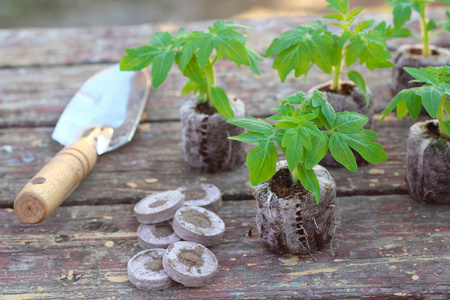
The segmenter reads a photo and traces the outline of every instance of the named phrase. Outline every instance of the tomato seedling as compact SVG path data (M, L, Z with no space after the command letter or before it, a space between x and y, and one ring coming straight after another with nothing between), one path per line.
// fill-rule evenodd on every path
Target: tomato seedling
M246 42L246 37L235 30L251 28L235 24L229 21L215 21L212 27L208 27L208 32L198 31L190 32L181 27L174 36L167 31L153 33L149 44L125 50L126 54L120 61L120 70L134 71L143 69L151 64L152 84L156 90L166 79L175 61L179 69L188 80L182 90L183 95L192 92L198 96L198 101L202 103L208 102L210 106L216 108L219 113L227 119L235 116L229 103L227 94L223 89L215 84L214 64L223 58L236 63L238 67L246 64L255 74L260 75L257 62L262 59Z
M383 116L379 123L384 119L387 114L391 112L397 107L397 118L402 118L409 113L414 120L419 115L422 105L431 117L438 119L440 133L441 137L445 138L450 140L450 122L445 115L450 115L450 67L444 66L445 67L411 68L405 67L404 70L414 78L413 82L419 82L424 84L420 87L411 88L402 90L395 96L390 104L383 112Z
M309 97L301 91L280 101L281 105L272 109L280 112L266 119L275 121L274 125L264 120L251 117L227 119L228 123L244 128L250 131L237 136L229 137L230 139L248 143L258 143L248 154L246 162L250 173L250 181L252 185L269 180L274 174L276 170L277 152L275 144L286 154L286 158L294 183L300 181L304 188L314 194L317 204L320 200L320 190L318 180L312 168L319 163L329 150L338 163L343 165L352 172L357 171L357 165L352 149L361 154L364 159L373 164L385 161L387 156L381 145L372 141L378 138L375 132L362 128L368 121L368 117L354 112L336 112L320 91L315 90L313 95ZM300 105L299 109L293 106Z
M278 37L274 39L265 54L265 58L276 54L272 67L277 70L281 81L285 82L286 76L295 69L295 77L306 76L312 66L315 65L328 74L332 73L332 87L334 91L339 91L341 74L346 74L365 95L367 106L369 105L369 99L366 92L365 80L359 72L352 70L342 70L344 63L347 68L352 65L359 59L360 65L365 64L368 69L373 70L377 68L392 67L392 63L387 60L392 57L387 48L385 34L379 30L385 30L384 26L378 26L371 30L375 20L364 20L352 27L353 22L363 9L349 10L349 0L327 0L327 6L336 12L328 14L322 18L337 20L332 24L340 28L340 35L332 34L320 20L310 22L283 33Z
M436 22L435 20L427 18L426 11L428 5L435 2L441 2L450 3L450 0L437 0L439 1L431 0L386 0L393 8L393 14L394 32L395 36L399 36L406 37L411 36L423 42L423 53L425 57L431 55L431 51L429 42L431 38L445 32L450 32L450 8L446 12L447 20ZM412 11L414 11L418 13L420 17L421 31L420 35L412 33L408 28L403 27L405 23L411 19Z

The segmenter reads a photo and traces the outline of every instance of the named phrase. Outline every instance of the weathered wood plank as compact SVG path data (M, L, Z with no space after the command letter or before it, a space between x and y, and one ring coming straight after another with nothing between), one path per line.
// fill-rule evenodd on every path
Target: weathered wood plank
M104 63L117 62L122 57L125 48L134 47L148 43L151 34L156 31L166 30L173 33L181 26L191 30L205 30L211 25L211 21L201 21L203 22L177 23L165 23L145 24L134 26L114 26L102 27L50 29L37 28L0 30L0 67L40 66L82 64L89 63ZM263 19L237 19L232 21L253 28L245 32L251 45L260 53L264 52L272 40L284 31L306 22L318 19L322 16L297 16L293 17L282 17ZM375 18L379 23L383 20L391 20L391 14L385 13L375 13L371 14L362 14L359 18L364 19ZM446 20L445 9L440 7L429 10L429 16L437 20ZM409 26L414 32L420 32L418 19L415 15ZM398 45L405 43L405 39L389 40L390 49L396 49ZM448 40L437 37L431 41L444 46L450 46ZM413 39L406 39L406 43L415 43ZM326 24L331 24L332 20L324 20Z
M7 299L18 299L22 297L63 298L68 299L85 297L89 298L128 297L139 299L151 296L156 299L203 298L263 298L279 299L283 297L310 298L347 298L368 297L377 298L403 296L415 298L428 297L443 299L450 293L450 286L448 281L450 252L450 206L422 205L412 200L406 195L390 196L362 196L337 198L337 229L332 245L327 245L321 252L302 256L280 255L269 252L259 243L254 217L255 213L254 201L227 201L219 212L227 227L222 243L210 248L217 256L220 266L217 276L211 284L200 288L186 288L180 285L158 292L146 292L137 290L127 281L126 264L129 258L140 250L136 238L137 223L130 205L80 206L61 208L40 225L32 226L19 223L11 209L1 209L0 242L0 293ZM252 235L248 235L249 228L253 228Z
M33 68L0 69L0 127L19 127L50 126L55 125L65 107L77 91L90 76L110 65L78 65L67 67ZM278 101L287 96L301 90L305 91L318 84L329 80L329 76L325 74L316 68L312 69L306 83L303 79L297 79L292 75L282 84L279 79L276 71L272 69L273 58L269 58L260 64L261 76L256 76L246 67L238 68L232 63L224 61L217 63L216 73L216 80L218 85L223 87L231 95L235 95L245 102L248 114L255 116L268 115L274 113L269 109L278 105ZM181 90L186 80L177 69L169 73L167 81L159 88L151 91L146 107L144 120L148 121L178 120L180 106L193 95L181 95ZM367 84L373 92L373 100L376 105L376 111L379 112L385 108L392 98L389 87L392 69L382 69L371 72L359 66L354 68L365 75Z
M254 189L248 182L248 170L244 164L232 171L215 174L204 173L191 170L182 157L180 130L180 122L167 122L165 123L145 123L140 125L132 142L112 152L100 156L97 164L92 172L77 188L64 203L63 205L131 203L153 192L173 189L188 183L206 181L216 185L222 190L225 199L251 199ZM379 141L384 146L389 158L387 162L376 165L361 166L357 172L353 173L343 168L328 168L336 180L338 195L350 195L393 194L406 193L404 183L404 165L408 128L414 121L406 119L398 121L390 115L376 130L380 137ZM60 150L61 146L51 139L52 128L42 127L38 128L13 128L0 130L0 153L1 157L0 172L0 207L12 207L13 200L22 187L36 174L38 170ZM280 160L284 157L280 154Z

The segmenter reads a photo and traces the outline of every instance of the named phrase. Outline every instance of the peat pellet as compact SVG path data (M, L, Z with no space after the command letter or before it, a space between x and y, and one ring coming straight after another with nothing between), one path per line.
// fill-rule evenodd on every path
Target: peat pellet
M137 233L139 246L144 249L158 248L162 248L166 249L169 245L180 240L180 238L174 231L171 224L168 221L156 224L141 224L138 228Z
M214 212L219 210L222 204L222 197L219 188L214 185L205 183L198 184L191 184L179 187L177 191L181 192L184 196L184 201L185 205L192 206L199 206L207 209Z
M166 252L166 249L148 249L138 253L129 260L127 265L128 275L130 282L139 289L144 290L161 290L169 287L175 284L175 281L170 277L168 275L164 269L162 263L163 257Z
M213 280L218 269L218 261L213 253L203 245L187 241L179 241L170 245L163 257L163 265L164 269L169 276L176 281L188 287L198 287L203 286L209 283Z
M175 232L181 239L198 243L207 246L211 246L219 243L225 230L225 225L221 218L213 212L201 207L193 206L186 206L179 209L175 214L172 225Z
M139 222L146 224L154 224L163 222L172 219L175 213L179 208L184 206L183 195L179 191L173 190L157 193L148 196L144 198L135 205L134 211Z

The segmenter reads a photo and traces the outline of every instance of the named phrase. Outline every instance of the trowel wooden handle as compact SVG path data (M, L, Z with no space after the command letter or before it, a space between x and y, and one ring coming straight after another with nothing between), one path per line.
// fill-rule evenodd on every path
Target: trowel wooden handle
M64 200L78 184L93 168L97 160L97 154L94 142L88 138L83 138L65 147L34 176L25 186L16 197L14 204L14 209L18 218L25 223L33 224L41 222L51 214Z

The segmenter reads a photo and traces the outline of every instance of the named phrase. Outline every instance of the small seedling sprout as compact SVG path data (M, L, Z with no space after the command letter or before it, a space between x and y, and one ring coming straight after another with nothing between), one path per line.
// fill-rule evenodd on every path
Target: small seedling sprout
M419 115L422 105L431 117L438 119L440 133L441 137L450 140L450 121L445 115L450 116L450 66L443 66L445 67L411 68L405 67L404 70L414 78L411 82L419 82L424 84L420 87L416 87L402 90L395 96L389 106L383 112L383 116L379 123L385 118L385 116L397 108L397 114L398 118L402 118L409 113L414 120Z
M133 71L140 70L152 64L151 74L153 88L157 88L165 81L175 61L179 69L188 80L182 90L183 95L192 92L198 96L199 102L203 103L207 102L212 107L216 108L219 113L227 119L235 116L229 103L227 94L223 89L215 84L215 74L213 68L216 62L224 58L237 64L237 66L246 65L256 74L260 75L257 62L262 59L246 42L247 38L236 30L249 29L249 27L235 24L229 21L215 21L212 27L208 27L208 32L198 31L190 32L181 27L174 36L167 31L161 32L155 32L152 36L149 44L125 50L126 54L120 61L120 70Z
M375 20L364 20L353 26L354 22L363 9L349 10L349 0L327 0L327 6L336 12L323 16L327 19L336 19L334 25L340 28L340 35L332 34L320 20L307 23L285 32L273 40L265 54L266 58L277 53L273 63L273 68L277 70L281 81L284 82L287 76L291 71L295 70L295 77L306 76L312 66L315 65L328 74L332 73L332 87L334 91L339 91L341 74L346 74L365 95L367 106L369 105L369 99L367 95L365 81L361 74L354 70L343 70L343 64L347 67L351 66L359 59L360 65L365 64L368 69L373 70L377 68L390 67L394 65L387 60L392 57L387 48L384 30L384 26L378 26L371 30Z
M380 144L372 141L378 138L375 132L362 128L368 121L368 117L354 112L345 111L336 113L320 91L315 90L313 95L309 97L301 91L282 100L280 105L272 109L280 113L266 119L275 121L274 125L264 120L251 117L227 119L229 123L246 129L250 131L228 139L257 144L248 154L246 163L250 172L250 181L252 185L267 181L273 176L276 170L277 152L275 144L286 154L286 158L294 183L300 181L304 188L314 194L317 204L320 200L320 187L316 176L312 168L319 163L329 150L336 160L352 172L357 171L357 165L352 149L361 154L364 159L373 164L385 161L388 157ZM300 105L299 109L293 106Z
M423 51L425 56L431 55L430 43L430 39L444 32L450 33L450 9L446 9L447 20L437 22L432 19L428 19L426 11L428 6L433 3L438 2L450 3L450 0L386 0L393 8L393 18L394 28L392 32L392 37L406 37L411 36L423 42ZM421 31L420 35L414 34L407 28L403 27L407 21L411 20L412 10L418 13L420 17Z

